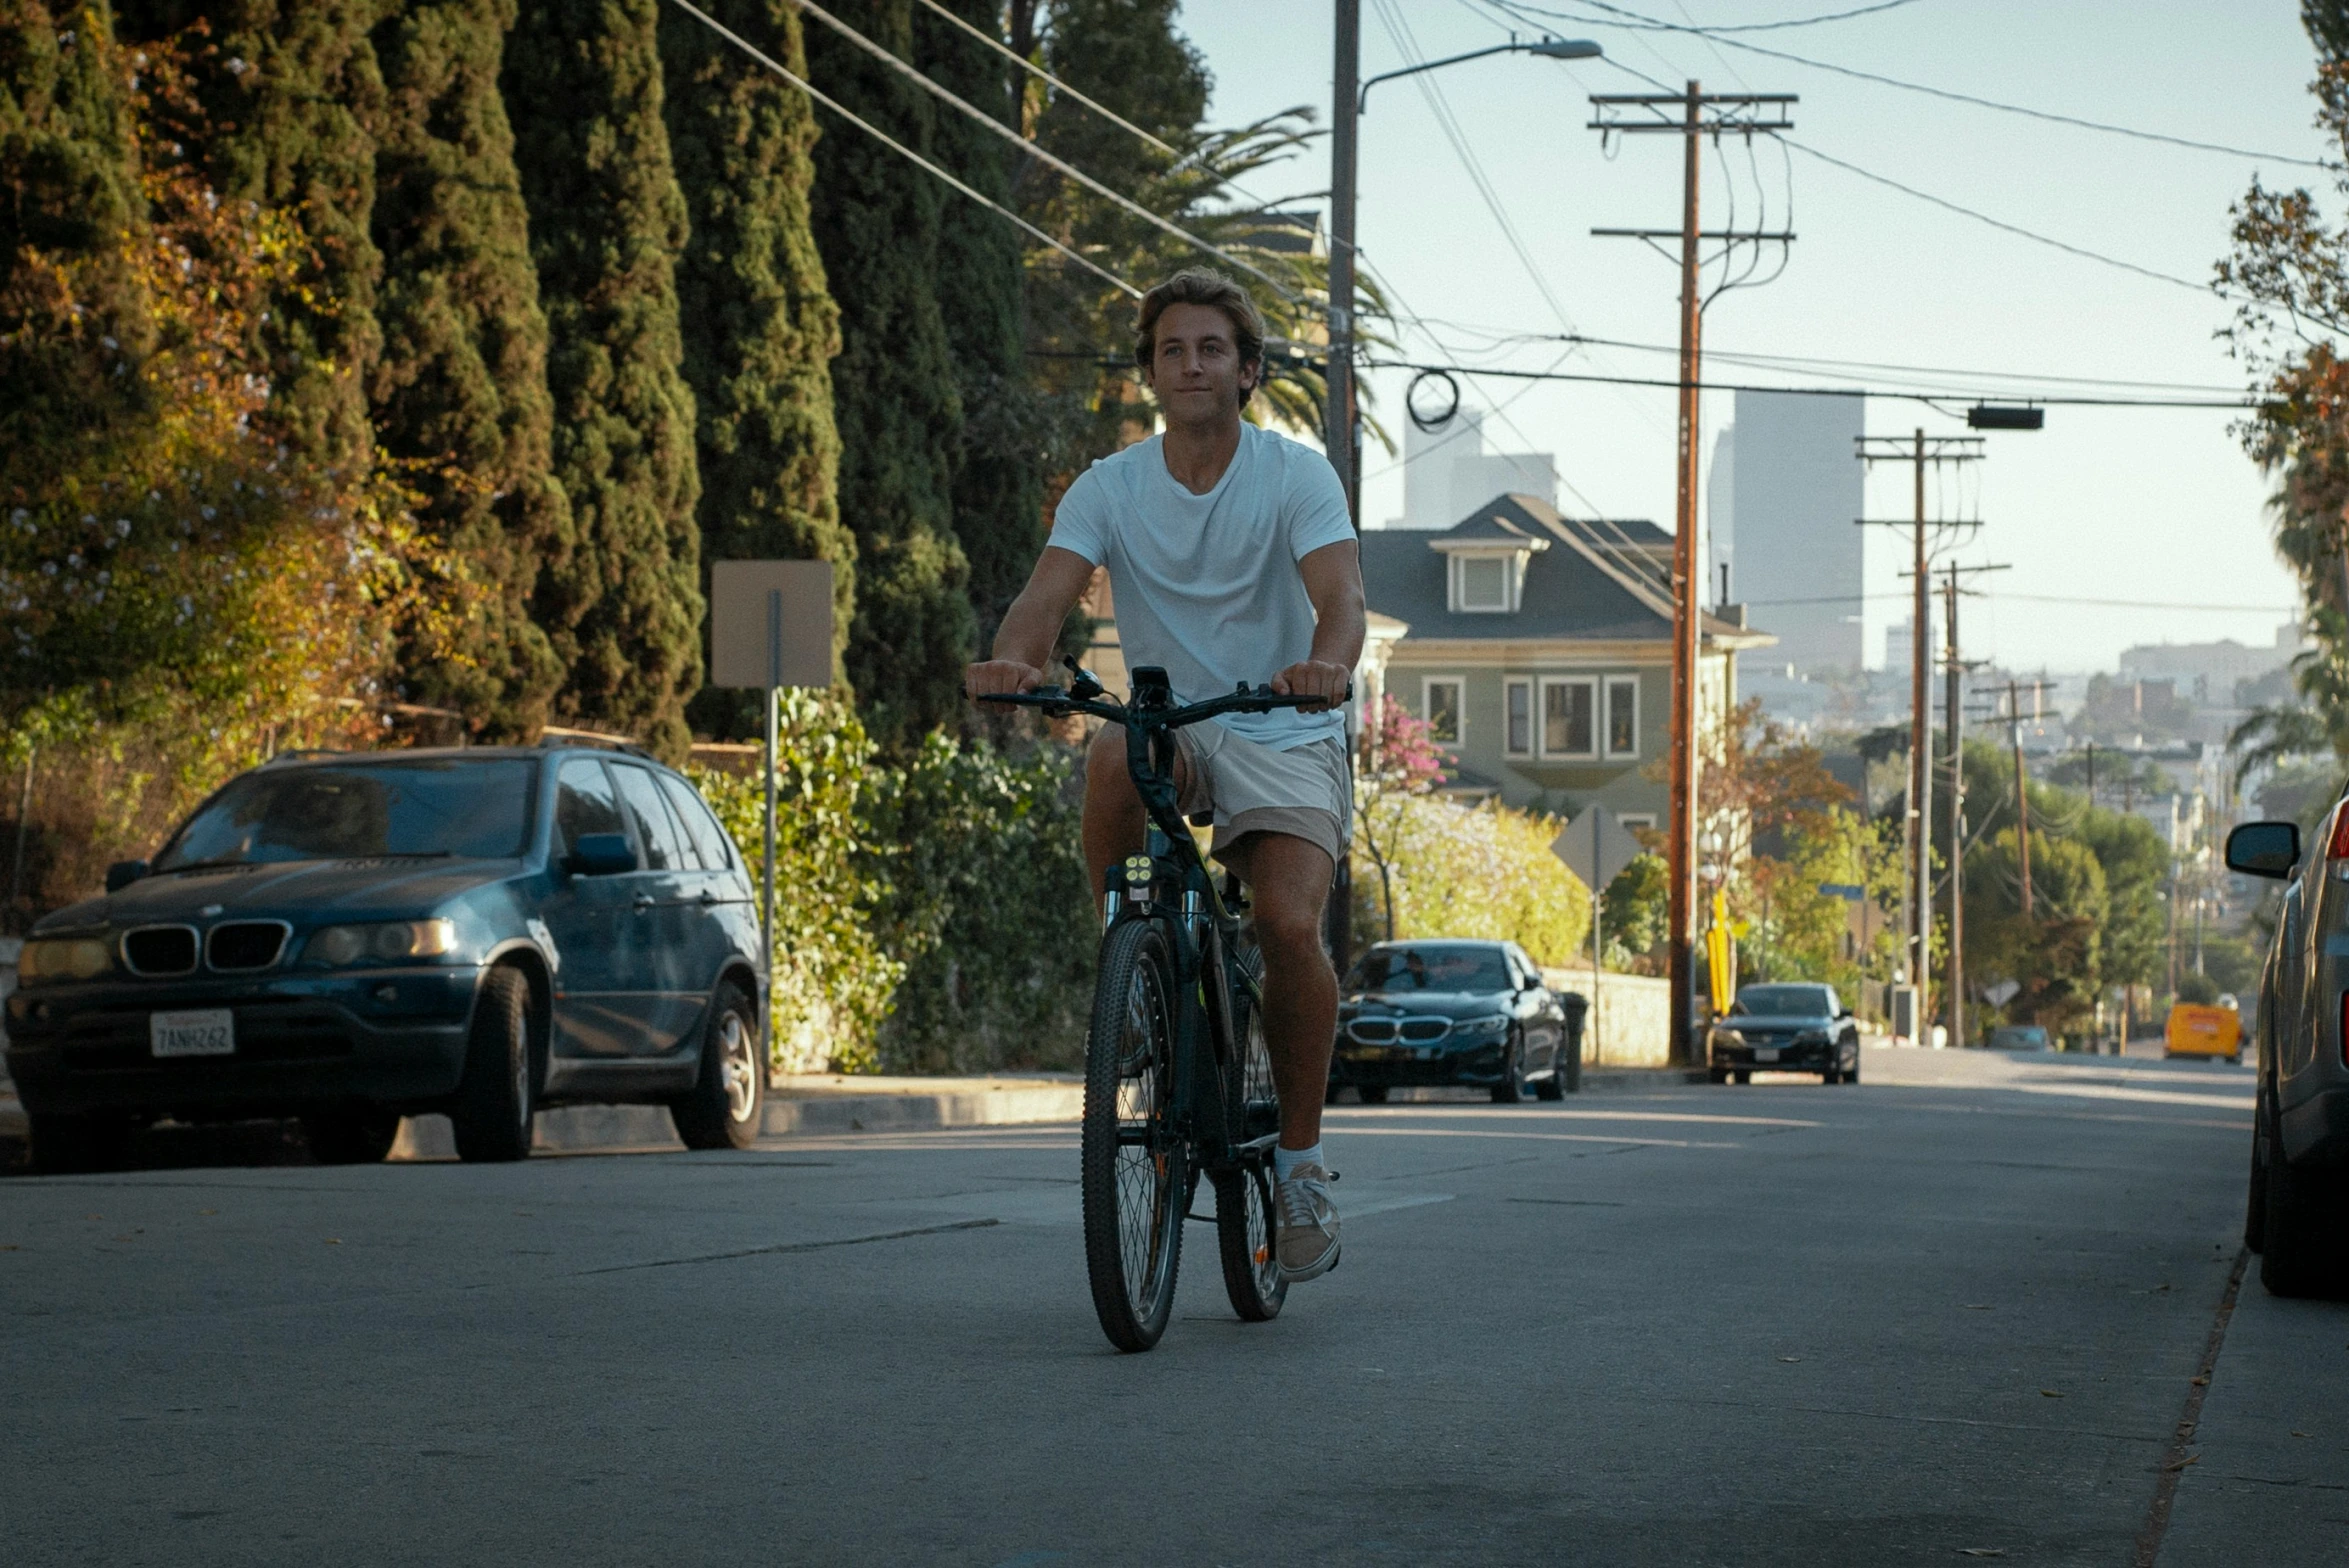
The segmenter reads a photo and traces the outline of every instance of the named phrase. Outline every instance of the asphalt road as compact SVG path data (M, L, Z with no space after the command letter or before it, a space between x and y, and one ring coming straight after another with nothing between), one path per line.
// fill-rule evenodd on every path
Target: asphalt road
M1464 1103L1338 1109L1328 1135L1347 1229L1345 1263L1264 1327L1229 1317L1206 1227L1192 1227L1177 1320L1155 1354L1117 1356L1094 1325L1081 1273L1072 1128L795 1140L744 1154L539 1158L520 1166L204 1167L0 1183L0 1552L13 1564L1235 1564L2134 1563L2172 1481L2159 1564L2339 1564L2349 1541L2349 1305L2271 1302L2251 1278L2221 1314L2238 1250L2249 1069L1871 1050L1862 1088L1762 1082L1506 1108ZM2226 1332L2207 1391L2196 1386L2222 1315ZM2178 1446L2179 1420L2200 1392L2200 1429Z

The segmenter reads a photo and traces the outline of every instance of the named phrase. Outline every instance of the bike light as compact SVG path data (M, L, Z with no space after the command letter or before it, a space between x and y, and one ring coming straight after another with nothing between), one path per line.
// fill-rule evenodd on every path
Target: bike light
M388 962L445 956L456 948L455 923L445 918L419 921L340 925L323 927L310 938L305 949L305 959L338 967L366 961Z

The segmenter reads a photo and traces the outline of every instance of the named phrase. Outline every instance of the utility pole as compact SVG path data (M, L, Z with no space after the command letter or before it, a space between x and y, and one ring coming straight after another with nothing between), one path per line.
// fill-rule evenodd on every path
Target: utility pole
M1700 225L1700 151L1703 138L1792 129L1785 107L1799 100L1792 94L1705 94L1693 79L1679 95L1593 95L1590 128L1608 134L1678 134L1683 140L1683 192L1681 222L1677 230L1593 229L1595 236L1637 238L1661 251L1660 240L1677 241L1680 276L1679 416L1676 451L1676 528L1673 571L1674 621L1667 854L1670 880L1668 947L1671 1040L1674 1061L1693 1066L1700 1053L1695 1031L1694 952L1697 893L1698 735L1701 570L1696 548L1700 435L1701 328L1708 297L1700 291L1701 241L1792 243L1792 232L1704 231ZM1646 111L1626 118L1624 110Z
M1979 520L1933 520L1926 517L1926 475L1929 466L1958 465L1981 460L1982 437L1930 437L1919 427L1909 442L1887 437L1859 437L1857 454L1865 466L1884 461L1906 461L1914 467L1912 517L1904 521L1857 520L1861 526L1907 527L1911 532L1913 552L1912 661L1911 681L1912 713L1907 819L1904 825L1908 895L1903 901L1909 972L1917 988L1919 1025L1930 1013L1930 991L1932 758L1929 682L1932 661L1928 531L1979 527Z
M1972 666L1961 658L1958 611L1960 575L2010 569L2002 564L1964 567L1952 562L1945 567L1946 638L1944 652L1946 733L1945 746L1950 775L1947 848L1949 871L1948 900L1948 944L1945 971L1945 1012L1949 1043L1953 1049L1964 1046L1963 870L1964 840L1963 704L1962 679Z
M1360 528L1359 464L1355 377L1355 309L1360 0L1335 0L1329 301L1324 434L1326 452L1341 481L1357 533Z
M2046 681L2021 682L2010 678L2002 687L1983 688L1980 694L2003 695L2006 703L2015 773L2018 855L2021 884L2021 910L2026 921L2035 917L2029 851L2029 828L2026 767L2020 741L2020 693L2025 690L2032 691L2036 702L2039 694L2053 684Z

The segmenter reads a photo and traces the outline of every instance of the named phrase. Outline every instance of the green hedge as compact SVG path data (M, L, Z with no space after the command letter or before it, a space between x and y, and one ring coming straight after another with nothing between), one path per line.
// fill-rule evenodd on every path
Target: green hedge
M825 697L786 697L779 741L777 912L771 1013L777 1063L785 1071L972 1073L1024 1068L1073 1068L1080 1062L1097 929L1080 857L1072 752L1049 743L1019 755L934 734L904 767L883 766L854 714ZM754 881L764 868L760 776L695 769L694 780L742 848Z

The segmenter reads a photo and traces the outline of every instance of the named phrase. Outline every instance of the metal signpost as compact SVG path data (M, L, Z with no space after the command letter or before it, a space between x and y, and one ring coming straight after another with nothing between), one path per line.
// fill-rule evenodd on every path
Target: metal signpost
M764 844L762 890L762 935L771 965L774 927L779 693L783 687L829 688L833 677L833 567L821 561L722 561L713 563L711 589L711 684L723 687L764 691Z
M1552 853L1583 881L1592 894L1592 991L1586 1032L1595 1045L1602 942L1601 926L1604 891L1644 848L1611 812L1595 804L1563 828L1550 847Z

